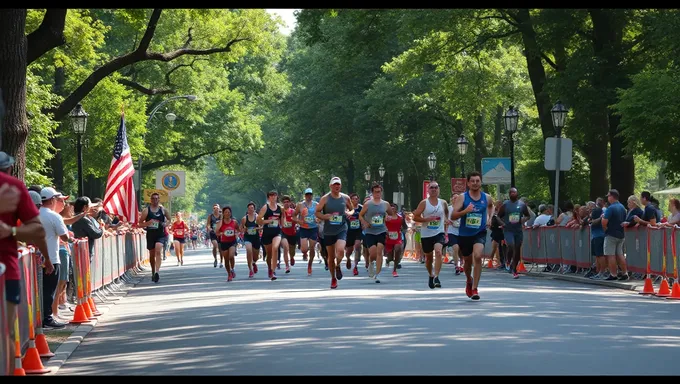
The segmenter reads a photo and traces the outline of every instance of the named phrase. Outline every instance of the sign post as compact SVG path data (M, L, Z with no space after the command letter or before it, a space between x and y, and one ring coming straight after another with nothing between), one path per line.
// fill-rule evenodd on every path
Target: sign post
M451 178L451 189L452 195L456 193L463 193L465 192L467 188L466 184L468 179L464 178Z
M572 164L572 140L567 138L555 137L548 137L545 142L545 159L544 164L546 170L555 170L555 191L553 211L553 219L557 219L557 213L559 209L559 187L560 171L570 171Z
M503 184L511 184L511 158L483 158L481 162L482 174L482 183L486 185L490 185L494 184L498 185Z
M429 196L429 187L430 181L428 180L424 181L423 182L423 200L428 198Z
M184 196L186 190L185 175L185 171L156 171L156 189L162 190L166 191L169 197L168 202L168 209L171 213L171 198L175 196Z

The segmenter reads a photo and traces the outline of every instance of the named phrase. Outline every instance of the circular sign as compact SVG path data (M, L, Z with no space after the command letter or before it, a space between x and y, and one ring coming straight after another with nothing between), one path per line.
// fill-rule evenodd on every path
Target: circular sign
M174 190L178 188L180 184L180 178L174 173L167 173L169 174L165 174L162 178L162 185L164 189L169 190Z

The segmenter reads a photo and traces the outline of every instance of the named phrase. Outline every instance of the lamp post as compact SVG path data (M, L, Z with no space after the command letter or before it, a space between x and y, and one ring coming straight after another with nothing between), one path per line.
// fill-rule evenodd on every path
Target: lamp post
M458 139L457 142L459 153L461 157L461 177L465 179L464 162L464 157L467 152L468 144L469 144L467 140L463 134L461 134Z
M436 162L437 160L435 155L434 152L430 152L430 153L428 157L428 165L430 172L430 181L434 181L434 171L436 167Z
M76 135L78 177L78 196L81 197L84 195L84 183L82 171L83 166L82 163L82 135L84 135L86 131L87 121L88 115L82 107L82 103L78 103L74 109L70 112L69 116L71 119L73 129Z
M569 110L558 100L551 111L553 125L556 135L556 158L555 169L556 167L555 176L555 190L553 212L553 219L557 217L559 198L560 162L561 164L561 134L566 122L566 118Z
M398 198L399 196L398 203L399 210L401 213L402 207L402 200L401 189L404 178L404 175L402 171L399 171L397 176L398 178L398 185L399 183L398 189L399 193Z
M364 174L365 180L367 184L366 196L369 196L370 194L370 181L371 177L370 166L367 166L366 170Z
M177 96L171 97L161 102L153 108L147 120L146 125L147 133L149 128L151 120L160 107L170 101L180 99L184 99L189 101L193 101L197 100L197 96L193 95L183 95L181 96ZM143 202L142 191L142 168L143 156L140 154L138 158L138 166L139 178L138 195L140 210L142 207ZM176 119L176 115L171 112L165 115L168 122L172 122Z
M519 115L517 110L512 106L510 106L504 117L505 127L509 134L510 144L511 168L511 187L516 187L515 182L515 176L514 143L514 134L517 130L518 122Z

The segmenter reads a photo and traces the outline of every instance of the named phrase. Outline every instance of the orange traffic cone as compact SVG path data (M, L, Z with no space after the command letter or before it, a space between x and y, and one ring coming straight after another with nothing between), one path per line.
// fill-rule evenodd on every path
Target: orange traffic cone
M94 317L91 310L89 306L89 304L86 298L85 297L82 301L82 304L84 312L86 316L89 320L93 320L94 318Z
M521 259L517 267L517 272L520 273L526 273L527 271L527 270L522 260Z
M101 314L101 313L96 307L94 301L91 297L88 297L88 302L94 316L100 316Z
M487 264L487 268L493 268L494 266L493 262L493 258L489 258Z
M40 357L54 357L55 355L50 349L45 336L41 327L36 329L36 337L35 341L37 349L39 353Z
M449 262L448 254L446 253L444 256L443 264L444 262L444 264L448 264Z
M15 353L15 369L13 375L16 376L26 376L26 373L22 366L21 357L21 348L19 338L18 326L18 322L17 320L16 330Z
M676 300L680 300L680 283L679 285L677 280L673 283L671 294L667 299Z
M656 294L656 296L661 297L667 297L671 295L670 287L666 278L663 278L662 282L661 282L659 290Z
M29 374L43 374L47 373L51 371L50 369L46 369L41 362L40 355L36 347L35 340L29 340L29 346L23 359L22 360L22 364L26 373Z
M74 312L74 316L72 320L70 322L71 324L75 324L86 323L90 321L86 315L82 304L77 304L77 305Z
M643 291L639 292L639 294L647 295L651 295L655 294L654 288L649 274L645 280Z

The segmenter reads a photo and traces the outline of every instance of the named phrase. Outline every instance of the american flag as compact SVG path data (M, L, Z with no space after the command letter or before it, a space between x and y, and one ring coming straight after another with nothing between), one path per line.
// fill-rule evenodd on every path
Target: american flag
M135 190L133 182L134 169L131 157L130 150L127 140L124 114L122 114L119 128L117 134L113 154L113 158L110 167L107 183L104 201L104 210L110 214L115 214L126 218L129 223L136 223L138 216L138 211L136 201Z

